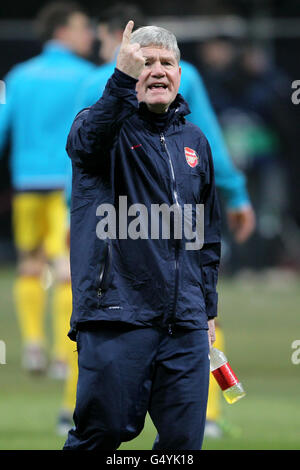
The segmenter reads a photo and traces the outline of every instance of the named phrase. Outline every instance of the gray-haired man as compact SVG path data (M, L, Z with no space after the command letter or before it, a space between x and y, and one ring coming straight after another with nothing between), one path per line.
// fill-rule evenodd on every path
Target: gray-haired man
M189 111L184 99L177 94L180 82L179 51L173 34L161 28L146 26L132 34L133 22L129 21L125 29L116 68L100 100L77 115L68 138L67 149L73 165L73 179L71 213L71 262L73 301L70 336L77 344L79 359L79 373L76 406L74 416L75 427L69 433L64 449L117 449L122 442L133 439L142 431L147 410L160 434L153 447L157 450L201 450L205 420L209 375L208 344L214 341L214 318L217 314L217 297L216 288L220 255L220 221L215 189L212 159L208 143L202 132L183 118ZM170 239L145 237L143 228L135 239L118 236L108 240L96 239L97 208L102 203L116 204L121 195L126 196L130 207L142 203L150 212L153 204L164 204L181 208L186 204L192 205L192 225L195 221L197 204L204 205L204 242L202 250L185 250L185 233L180 240L174 234Z

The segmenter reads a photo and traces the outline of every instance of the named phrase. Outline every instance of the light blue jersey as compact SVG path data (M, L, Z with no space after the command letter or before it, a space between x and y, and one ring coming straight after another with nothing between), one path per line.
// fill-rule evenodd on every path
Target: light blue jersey
M235 168L228 153L218 121L212 107L202 80L196 68L191 64L182 60L180 64L182 68L181 83L179 91L188 103L191 111L187 118L201 129L206 136L210 144L214 161L216 185L220 190L225 200L227 208L234 209L245 205L250 204L245 181L243 174ZM114 61L110 63L100 66L91 75L84 84L80 92L77 104L79 108L88 107L95 103L101 96L103 92L107 81L112 74L116 65Z
M182 73L181 78L181 83L179 91L188 103L192 113L186 117L200 128L207 138L211 147L214 162L215 178L216 185L220 190L228 208L233 209L241 207L245 205L250 204L244 175L236 169L230 157L216 116L211 104L202 79L197 69L191 64L181 60Z
M76 55L57 41L49 41L45 45L41 54L27 61L13 67L4 79L7 93L6 104L0 105L0 155L3 154L3 148L10 134L12 150L10 161L10 165L13 187L18 190L28 190L65 188L66 177L70 163L65 150L66 140L76 112L75 100L79 89L83 82L96 66Z
M111 62L97 67L86 80L79 91L78 96L76 102L76 107L82 109L90 106L94 104L97 100L101 98L105 87L108 80L114 72L116 66L116 62Z

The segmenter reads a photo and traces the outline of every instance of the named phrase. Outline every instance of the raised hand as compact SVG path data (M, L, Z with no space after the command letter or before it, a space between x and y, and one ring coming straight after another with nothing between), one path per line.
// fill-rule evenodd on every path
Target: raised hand
M126 26L123 33L123 37L119 53L117 59L116 67L121 71L137 80L144 67L145 62L140 45L137 43L130 44L131 35L134 25L134 23L131 19Z

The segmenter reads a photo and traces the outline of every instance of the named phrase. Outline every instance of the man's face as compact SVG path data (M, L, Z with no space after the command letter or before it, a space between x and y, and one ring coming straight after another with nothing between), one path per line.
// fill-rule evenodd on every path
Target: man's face
M154 46L142 47L142 52L145 59L145 66L139 78L139 80L136 86L137 96L139 102L145 102L149 110L158 113L166 112L178 93L181 75L181 70L173 52L167 49Z

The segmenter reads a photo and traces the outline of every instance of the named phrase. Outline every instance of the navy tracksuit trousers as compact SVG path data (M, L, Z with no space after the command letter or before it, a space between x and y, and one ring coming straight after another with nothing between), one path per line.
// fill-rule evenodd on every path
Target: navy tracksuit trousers
M201 450L205 423L209 377L208 339L207 330L174 329L171 335L167 330L157 327L138 328L123 324L109 324L93 322L79 330L77 339L79 371L76 404L74 415L75 428L70 430L64 449L116 450L122 442L133 439L143 430L147 410L158 432L153 449L158 450Z

